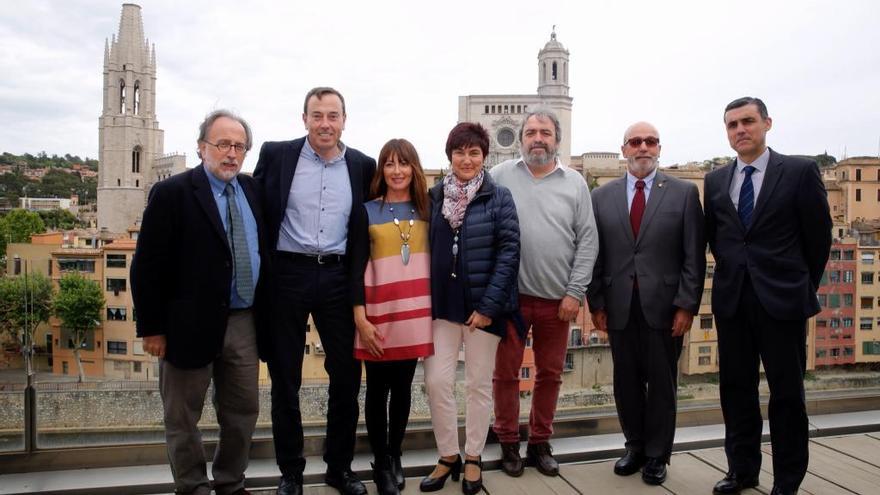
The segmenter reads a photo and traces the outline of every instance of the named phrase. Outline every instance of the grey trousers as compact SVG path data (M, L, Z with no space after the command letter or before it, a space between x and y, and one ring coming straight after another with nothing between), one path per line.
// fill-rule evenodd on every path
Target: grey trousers
M175 484L175 493L210 494L211 486L207 478L205 453L197 423L200 419L208 386L213 378L214 385L213 402L220 430L219 439L212 465L214 488L218 495L226 495L244 487L244 472L247 468L252 435L254 431L259 409L258 382L258 357L253 313L245 310L231 313L227 322L227 328L221 353L212 363L202 368L192 369L178 368L164 360L160 361L159 387L163 403L166 443L167 451Z

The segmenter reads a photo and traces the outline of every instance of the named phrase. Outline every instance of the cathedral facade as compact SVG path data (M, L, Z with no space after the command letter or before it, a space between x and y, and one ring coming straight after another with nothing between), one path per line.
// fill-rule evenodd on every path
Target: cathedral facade
M532 108L538 105L546 106L554 110L558 117L562 128L562 139L558 152L560 160L564 165L569 165L571 152L571 115L573 98L569 96L569 52L556 38L555 30L550 39L538 54L538 82L537 95L471 95L459 97L459 121L478 122L486 128L490 136L489 152L485 164L489 167L509 159L520 157L520 147L519 130L525 114Z
M110 232L123 233L140 219L150 187L156 182L185 169L185 156L181 154L164 155L164 134L158 123L156 113L156 50L145 37L140 6L127 3L123 5L118 34L105 42L103 69L103 110L99 120L99 166L97 196L98 228Z

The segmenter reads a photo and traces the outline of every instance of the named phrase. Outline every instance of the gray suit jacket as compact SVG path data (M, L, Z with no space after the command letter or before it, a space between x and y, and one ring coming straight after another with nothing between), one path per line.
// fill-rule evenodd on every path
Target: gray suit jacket
M591 195L599 236L600 249L587 297L591 313L603 308L608 314L608 327L611 331L625 329L629 318L634 278L637 274L642 311L648 324L654 329L670 329L676 308L682 308L696 315L699 308L704 282L706 259L703 216L697 187L693 184L664 174L658 170L649 195L638 238L634 239L629 219L625 176L596 189Z

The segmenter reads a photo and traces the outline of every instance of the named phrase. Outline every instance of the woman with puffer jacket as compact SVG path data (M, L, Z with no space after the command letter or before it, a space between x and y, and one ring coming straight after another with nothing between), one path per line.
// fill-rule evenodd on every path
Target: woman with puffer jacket
M430 229L431 279L434 355L424 360L425 380L436 441L441 457L434 471L421 482L420 489L425 492L441 490L450 475L456 482L464 466L463 494L474 494L482 489L481 459L492 411L492 381L497 347L510 319L521 326L517 304L517 278L520 251L518 219L510 191L494 183L482 166L488 152L489 136L480 124L462 122L452 129L446 142L446 152L451 164L451 172L430 191L432 210ZM457 425L458 407L453 394L459 351L463 342L464 346L466 413L466 437L464 465L460 456Z

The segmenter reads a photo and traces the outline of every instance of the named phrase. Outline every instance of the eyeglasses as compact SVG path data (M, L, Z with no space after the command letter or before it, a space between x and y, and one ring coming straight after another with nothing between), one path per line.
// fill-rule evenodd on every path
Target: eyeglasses
M243 154L247 149L244 144L232 144L227 142L223 142L215 144L205 140L202 141L207 144L211 145L217 148L220 152L227 153L230 149L234 149L237 154Z
M652 137L643 138L639 137L635 137L628 140L624 143L633 148L639 148L643 143L649 148L653 148L658 146L660 142L659 139Z

